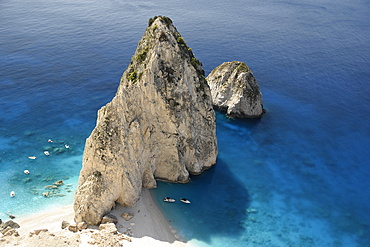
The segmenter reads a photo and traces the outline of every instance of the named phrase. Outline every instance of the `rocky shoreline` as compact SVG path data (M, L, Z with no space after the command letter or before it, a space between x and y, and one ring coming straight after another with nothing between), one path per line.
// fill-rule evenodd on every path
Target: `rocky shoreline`
M113 209L108 217L103 217L103 222L98 226L93 226L81 223L77 224L73 221L74 214L72 205L34 215L17 221L11 220L0 224L0 246L48 246L52 247L59 246L161 246L173 246L178 247L190 245L183 242L170 225L151 197L149 190L144 189L140 198L133 208L127 208L119 206Z
M5 228L0 226L2 237L0 237L0 243L4 246L79 246L83 245L88 246L88 245L101 246L121 246L125 244L126 241L131 242L132 240L130 236L118 232L118 231L114 223L101 224L98 229L82 229L76 225L76 229L74 225L70 225L69 230L57 232L58 233L51 232L47 229L37 229L31 232L27 235L20 235L16 229L20 227L18 224L10 220L4 223Z

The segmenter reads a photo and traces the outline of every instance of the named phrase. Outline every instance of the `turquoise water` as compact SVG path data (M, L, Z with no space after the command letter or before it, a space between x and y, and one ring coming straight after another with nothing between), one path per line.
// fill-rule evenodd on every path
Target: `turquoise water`
M240 60L246 62L252 70L261 88L267 113L261 120L232 120L217 112L217 130L219 149L218 164L201 175L193 177L190 183L185 185L161 183L153 193L164 212L186 241L203 246L367 246L370 241L370 170L369 163L370 137L370 61L370 22L368 1L328 1L310 0L298 1L214 1L210 3L203 1L106 1L32 0L14 1L0 1L0 179L0 219L8 219L7 213L20 217L42 210L72 203L81 164L81 159L85 140L95 125L97 110L112 99L118 86L120 76L126 68L147 25L148 19L156 15L169 16L204 67L206 74L224 61ZM192 204L166 204L160 200L165 196L188 197ZM44 188L61 179L65 183L57 188ZM29 175L22 173L26 168L30 171ZM42 195L50 191L50 198ZM17 194L10 198L11 190ZM32 161L29 156L38 157Z

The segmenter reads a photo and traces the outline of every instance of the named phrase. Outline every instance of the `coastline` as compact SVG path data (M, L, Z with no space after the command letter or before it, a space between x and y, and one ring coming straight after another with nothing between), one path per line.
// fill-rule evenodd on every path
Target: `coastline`
M131 242L125 241L123 246L155 246L188 247L192 245L186 243L178 236L154 201L148 189L143 188L141 196L139 200L134 207L128 208L118 205L110 212L117 217L118 221L116 227L119 232L130 237ZM20 229L16 229L21 236L13 240L18 245L24 241L25 245L29 241L28 236L30 232L41 229L47 229L50 234L63 236L60 238L73 238L75 234L84 235L84 230L77 233L73 233L60 227L63 220L74 223L74 217L73 204L59 208L36 213L27 217L13 220L20 225ZM121 217L121 213L129 213L135 216L127 221ZM90 246L87 243L82 246ZM41 234L37 236L45 236ZM96 227L91 228L96 230ZM80 238L83 239L82 235ZM49 239L44 240L49 241Z

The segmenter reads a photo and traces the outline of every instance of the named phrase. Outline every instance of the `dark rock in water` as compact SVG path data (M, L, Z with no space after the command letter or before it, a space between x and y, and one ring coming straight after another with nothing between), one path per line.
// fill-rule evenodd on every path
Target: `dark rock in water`
M42 179L42 181L49 182L55 180L56 180L54 176L48 175L46 176Z
M58 180L58 181L53 184L57 186L63 185L63 181L62 180Z
M101 221L101 224L112 223L116 224L117 222L118 224L118 220L117 217L111 214L108 214L104 216L103 217Z
M61 154L67 151L65 148L59 147L57 147L53 149L53 153L57 154Z
M29 137L34 135L36 133L32 131L26 131L22 134L24 134L24 136Z
M216 68L208 75L207 80L211 90L213 105L221 111L226 112L227 115L231 117L250 118L257 118L262 116L264 112L261 93L257 82L250 69L245 63L237 61L232 62L225 62Z
M149 20L149 25L140 41L130 64L122 76L118 90L112 101L98 111L97 124L90 136L86 141L83 158L83 164L79 179L79 185L75 195L74 209L76 222L86 221L90 226L99 224L103 215L111 210L116 202L124 206L133 206L139 198L142 187L149 188L156 188L156 179L174 182L185 183L189 181L189 174L199 174L216 163L217 149L215 115L212 105L210 89L204 77L204 73L201 62L195 58L193 52L186 44L184 39L177 30L169 18L159 16Z
M127 221L131 220L131 219L135 216L129 213L123 213L122 212L121 217Z

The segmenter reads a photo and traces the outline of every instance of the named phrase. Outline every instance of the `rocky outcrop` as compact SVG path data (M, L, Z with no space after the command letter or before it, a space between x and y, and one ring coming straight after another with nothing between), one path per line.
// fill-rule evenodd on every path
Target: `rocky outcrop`
M15 229L19 228L20 226L15 222L11 220L9 220L4 223L0 220L0 233L4 236L11 236L18 237L19 235L19 234Z
M235 61L233 62L225 62L216 68L208 75L207 80L211 90L213 105L219 110L224 112L231 117L252 118L256 118L261 117L264 112L262 101L262 95L256 80L248 66L242 62Z
M113 223L108 223L106 224L101 224L98 229L88 229L76 230L75 232L67 231L51 232L47 229L38 229L33 231L28 234L19 235L17 231L9 226L0 233L0 246L5 246L9 247L14 246L32 246L55 247L53 246L62 247L96 246L102 246L119 247L124 246L133 240L131 237L118 231L116 227Z
M0 220L0 231L1 231L7 228L8 227L15 229L20 227L19 224L11 220L9 220L4 223Z
M215 114L212 106L210 90L205 80L202 65L194 56L191 49L186 45L184 39L176 29L170 19L166 17L156 17L150 20L149 24L126 71L123 73L118 90L112 101L98 111L97 124L86 142L83 158L83 165L79 179L79 185L75 195L74 209L76 222L84 221L91 225L99 224L103 215L110 211L117 201L124 206L133 206L139 197L142 187L156 188L156 179L174 182L185 183L189 181L189 174L198 174L215 164L217 153L217 145L215 129Z

